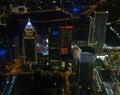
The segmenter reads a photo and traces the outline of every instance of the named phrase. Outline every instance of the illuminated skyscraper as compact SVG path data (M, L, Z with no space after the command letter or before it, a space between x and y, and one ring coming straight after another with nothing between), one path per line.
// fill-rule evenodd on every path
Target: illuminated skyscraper
M23 35L23 50L24 64L29 66L32 67L32 65L38 64L37 63L37 58L36 43L36 38L37 34L33 26L32 27L32 23L30 21L29 19L25 27L25 29Z
M106 11L95 11L94 16L94 18L91 18L90 29L89 33L91 33L89 35L88 44L94 47L95 51L95 52L99 53L97 52L102 52L103 47L105 40L106 32L106 28L108 16L108 12Z

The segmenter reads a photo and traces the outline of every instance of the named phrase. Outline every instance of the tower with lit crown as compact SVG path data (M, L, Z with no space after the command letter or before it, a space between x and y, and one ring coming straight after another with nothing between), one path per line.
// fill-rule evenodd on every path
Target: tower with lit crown
M33 65L37 64L37 57L36 42L36 38L37 34L33 26L32 27L32 22L31 24L30 19L28 19L28 21L25 27L25 29L23 35L23 57L24 65L28 65L30 68L31 69Z

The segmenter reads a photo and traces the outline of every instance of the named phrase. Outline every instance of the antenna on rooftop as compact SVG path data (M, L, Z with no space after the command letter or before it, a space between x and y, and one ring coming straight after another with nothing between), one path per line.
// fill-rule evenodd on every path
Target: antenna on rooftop
M28 18L28 22L30 22L30 18Z

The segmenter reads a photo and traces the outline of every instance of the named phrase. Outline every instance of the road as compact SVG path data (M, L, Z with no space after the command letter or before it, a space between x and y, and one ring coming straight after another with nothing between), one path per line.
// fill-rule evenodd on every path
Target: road
M12 70L8 73L7 72L8 76L6 82L6 84L3 90L2 95L10 95L10 94L12 90L13 84L14 86L15 79L17 75L17 74L20 70L20 66L23 64L21 64L22 62L18 59L17 59L15 64Z
M15 81L16 75L9 75L11 76L7 76L9 77L7 78L5 87L4 87L2 95L10 95L11 91L12 91L12 87L13 87Z

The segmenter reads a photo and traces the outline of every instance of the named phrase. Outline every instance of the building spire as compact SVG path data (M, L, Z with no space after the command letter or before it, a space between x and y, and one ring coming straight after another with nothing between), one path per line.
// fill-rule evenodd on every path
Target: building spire
M28 22L30 22L30 18L28 18Z
M28 18L28 21L25 27L26 28L33 28L31 21L30 23L30 18Z

